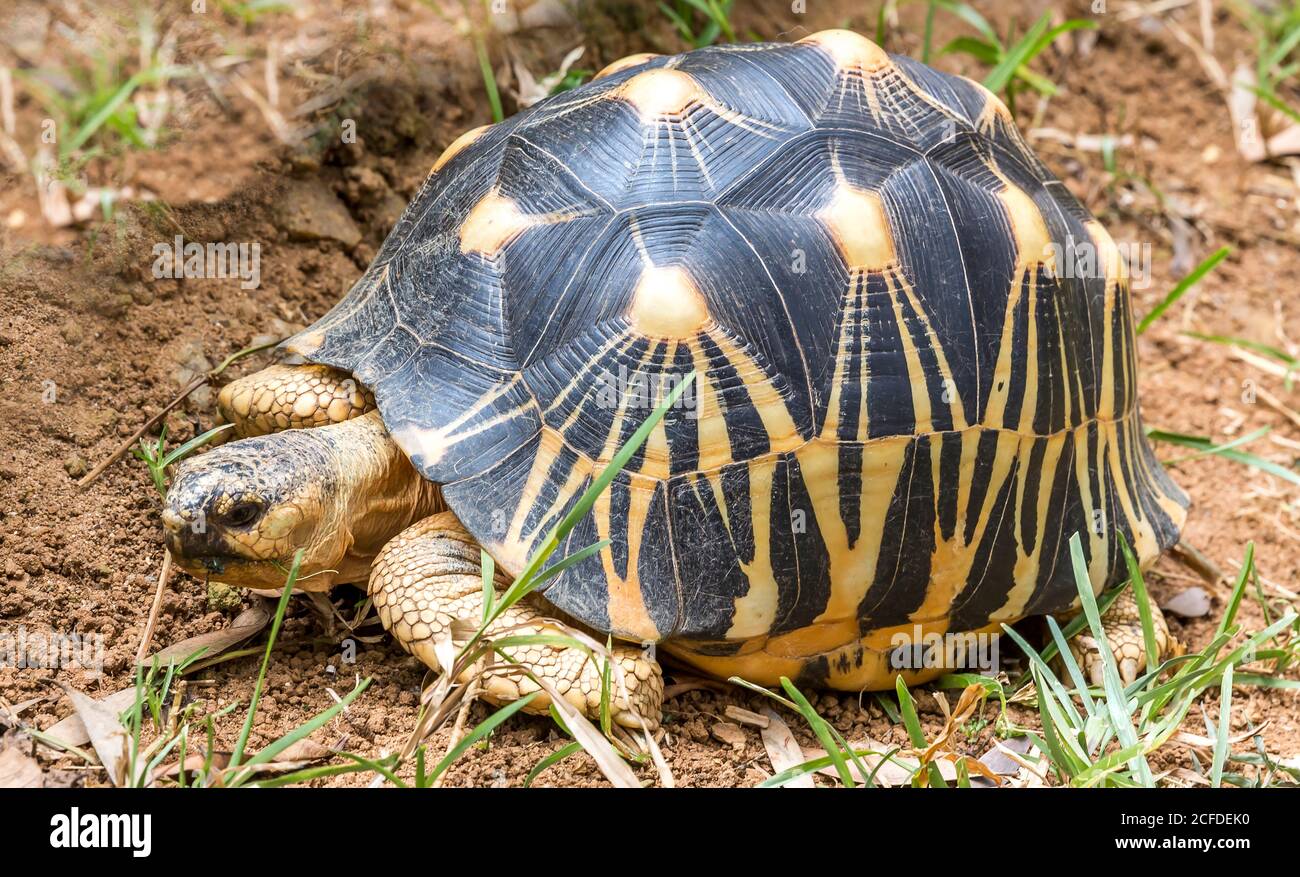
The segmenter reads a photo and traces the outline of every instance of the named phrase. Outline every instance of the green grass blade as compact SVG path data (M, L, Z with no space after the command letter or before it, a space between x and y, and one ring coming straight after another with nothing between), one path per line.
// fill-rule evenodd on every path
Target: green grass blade
M485 42L481 35L475 33L473 41L490 107L491 107L493 122L498 123L504 120L504 114L499 92Z
M1300 475L1294 470L1247 452L1235 449L1232 442L1218 447L1207 437L1177 433L1161 430L1154 429L1146 431L1150 440L1174 444L1197 450L1202 455L1215 455L1259 470L1294 484L1300 485Z
M1233 665L1229 664L1224 671L1220 688L1220 712L1212 764L1210 782L1213 788L1222 788L1223 773L1229 750L1229 738L1233 676Z
M460 740L434 768L430 776L432 780L446 771L468 748L487 736L508 718L521 710L534 700L541 692L535 691L499 709L469 732L464 738Z
M1003 92L1018 69L1034 56L1034 47L1038 40L1046 31L1050 23L1050 14L1045 14L1034 24L1021 40L1005 53L999 63L985 78L983 84L991 91L996 94Z
M255 718L257 708L265 682L272 651L284 618L287 607L300 571L304 550L300 548L295 553L292 565L279 599L264 652L263 660L249 705L246 719L229 762L229 768L233 770L241 765L243 757Z
M940 5L947 11L955 15L977 30L992 44L1000 48L1001 41L997 33L985 18L973 8L967 4L954 2L950 0L941 0Z
M843 753L832 735L828 724L815 710L804 695L788 678L783 676L780 680L782 687L819 740L835 768L840 780L846 788L854 788L856 784Z
M1080 599L1092 633L1097 642L1103 666L1103 674L1106 704L1113 730L1123 747L1129 748L1138 742L1136 732L1130 718L1129 708L1113 654L1110 649L1101 620L1083 554L1081 539L1077 533L1070 538L1071 558ZM1144 755L1140 754L1130 761L1131 768L1138 776L1139 783L1146 788L1155 784Z
M1149 596L1140 567L1123 532L1117 532L1120 547L1134 592L1134 596L1138 606L1142 625L1146 655L1146 668L1149 674L1154 672L1159 661L1159 655L1154 632L1154 620L1151 613Z
M930 745L922 729L916 709L908 687L901 674L895 677L895 687L905 728L913 747L919 750L924 750ZM932 763L928 765L929 782L932 787L941 788L948 786L937 764Z
M162 461L162 467L165 468L183 459L224 431L233 428L235 424L223 424L206 431L186 442L166 455Z
M1143 333L1207 274L1217 266L1232 250L1225 245L1209 256L1184 277L1156 307L1141 320L1136 330L1138 336Z
M583 750L580 743L572 742L541 759L530 771L526 777L523 784L524 788L529 788L539 775L550 767Z

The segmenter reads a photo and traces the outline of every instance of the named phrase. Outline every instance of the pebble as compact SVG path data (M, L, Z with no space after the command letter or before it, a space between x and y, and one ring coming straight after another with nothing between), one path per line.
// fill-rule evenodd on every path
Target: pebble
M731 746L733 750L738 751L743 749L746 741L744 731L736 724L729 722L720 722L714 724L711 729L712 736L719 741Z
M64 460L63 467L70 477L76 479L85 475L88 470L88 466L84 458L75 452Z
M294 181L288 185L282 197L279 215L279 224L292 240L330 240L339 242L350 249L361 241L362 234L347 209L331 190L319 182L309 181Z

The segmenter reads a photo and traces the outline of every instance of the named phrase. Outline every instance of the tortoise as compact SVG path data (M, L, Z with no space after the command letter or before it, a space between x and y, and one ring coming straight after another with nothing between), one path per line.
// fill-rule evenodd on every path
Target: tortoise
M563 617L617 640L614 653L627 681L613 705L617 722L659 718L663 680L651 643L707 674L856 691L924 682L949 669L950 660L906 661L898 643L986 634L1024 617L1078 611L1069 539L1076 533L1094 591L1123 580L1122 535L1145 567L1178 540L1188 501L1152 455L1139 414L1129 282L1119 246L1026 145L1003 102L979 84L892 54L852 31L827 30L794 42L710 47L673 56L635 55L505 121L468 131L448 147L360 280L329 313L283 345L284 361L224 387L218 405L241 437L181 464L162 513L169 549L183 569L246 587L278 586L296 548L304 549L302 588L366 581L382 622L404 648L435 670L482 615L481 548L495 560L496 588L506 586L674 382L693 370L698 378L561 545L556 560L605 538L609 545L562 571L499 623L542 626ZM522 654L533 670L589 716L600 703L601 670L580 650L533 647ZM1125 595L1105 614L1106 635L1128 681L1146 664L1137 604ZM488 678L484 693L500 703L537 687L516 675ZM1095 642L1077 644L1095 681L1102 670ZM1177 646L1154 605L1158 648Z

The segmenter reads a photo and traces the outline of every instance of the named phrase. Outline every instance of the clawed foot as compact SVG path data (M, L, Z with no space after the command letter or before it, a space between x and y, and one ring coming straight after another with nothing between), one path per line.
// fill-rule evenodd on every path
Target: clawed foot
M1134 592L1129 588L1116 599L1102 616L1101 620L1111 652L1114 656L1122 683L1126 686L1131 685L1147 670L1147 652L1140 613ZM1103 660L1098 643L1088 628L1069 640L1070 650L1091 685L1104 686ZM1158 661L1181 652L1181 646L1170 632L1161 611L1153 602L1149 600Z

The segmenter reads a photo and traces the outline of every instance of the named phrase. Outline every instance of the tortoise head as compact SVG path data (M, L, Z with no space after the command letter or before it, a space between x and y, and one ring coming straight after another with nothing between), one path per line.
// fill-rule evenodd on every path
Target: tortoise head
M196 577L210 577L233 585L257 588L275 588L283 586L297 549L304 552L297 586L307 590L326 590L335 583L365 581L372 558L388 539L416 520L440 509L438 487L422 479L389 437L377 412L345 422L311 429L296 429L235 441L183 461L167 495L163 517L168 549L176 563Z
M337 516L337 479L326 453L290 432L239 440L183 461L167 495L162 516L168 548L175 562L196 577L209 576L237 586L268 588L282 585L298 548L305 550L299 580L325 570L335 568L343 553L326 535L331 519Z

